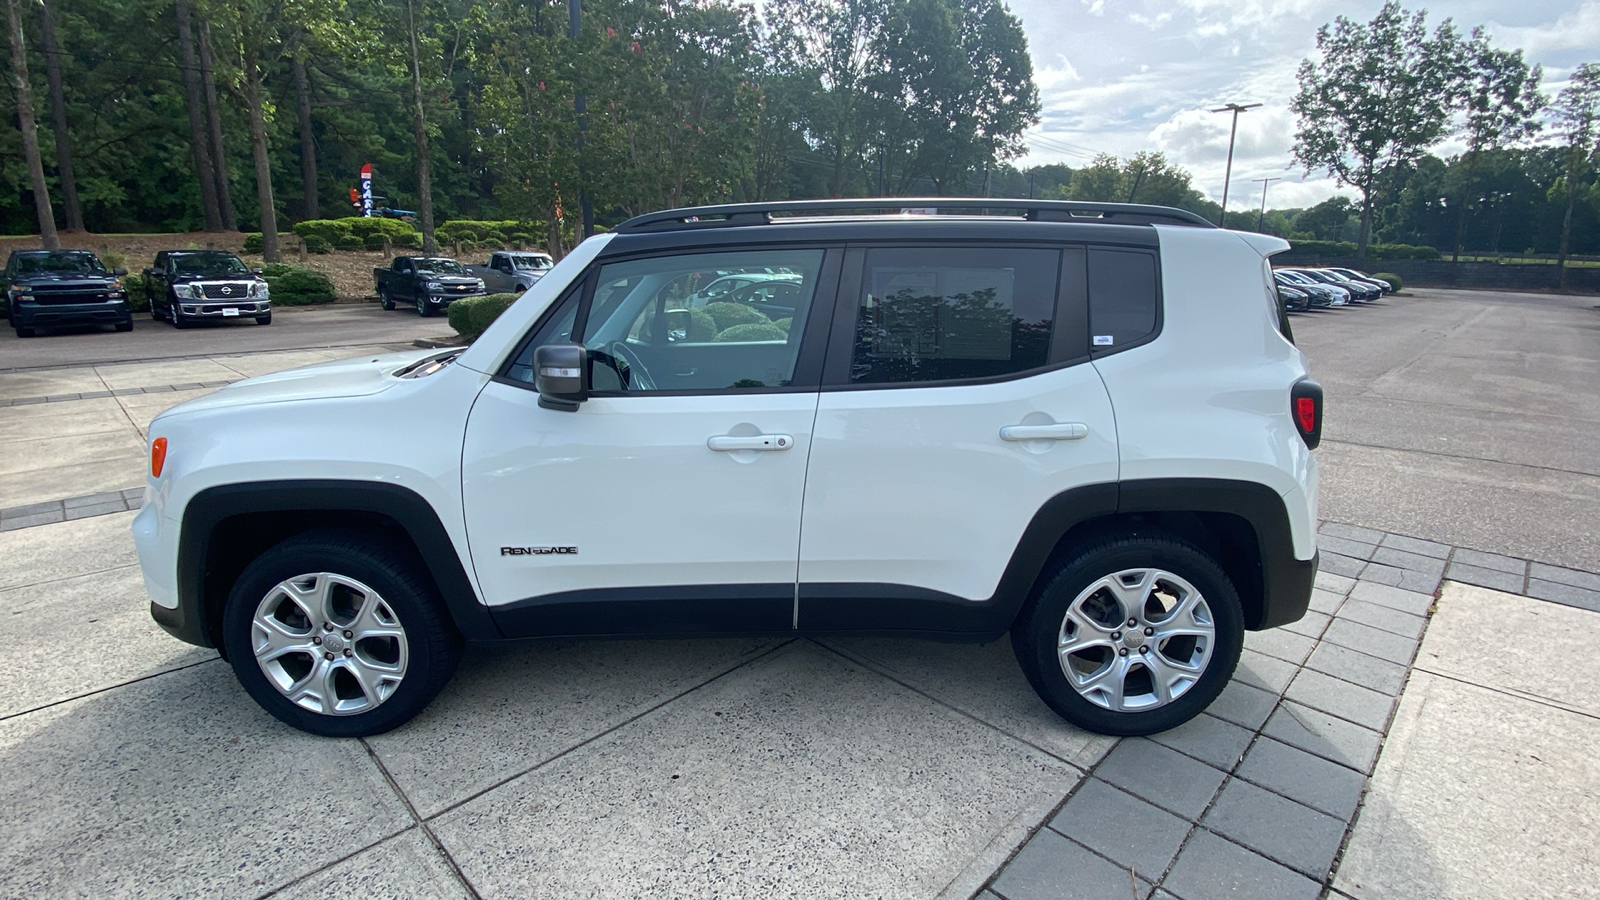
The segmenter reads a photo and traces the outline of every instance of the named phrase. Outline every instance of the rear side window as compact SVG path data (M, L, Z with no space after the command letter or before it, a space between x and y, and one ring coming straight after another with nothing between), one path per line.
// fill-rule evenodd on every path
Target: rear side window
M1050 353L1061 253L1050 249L887 248L868 251L850 369L851 384L878 384L990 378L1044 366Z
M1092 352L1098 355L1122 349L1152 336L1158 327L1159 295L1155 255L1147 251L1090 247L1088 251L1088 285Z

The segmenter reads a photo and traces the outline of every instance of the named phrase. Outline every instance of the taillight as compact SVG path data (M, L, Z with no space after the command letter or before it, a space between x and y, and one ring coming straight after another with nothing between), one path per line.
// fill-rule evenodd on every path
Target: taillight
M158 437L151 443L150 454L150 470L152 478L159 478L162 473L168 446L167 437Z
M1316 448L1320 442L1323 410L1323 391L1320 385L1310 378L1304 378L1294 384L1291 390L1291 413L1298 431L1308 448Z

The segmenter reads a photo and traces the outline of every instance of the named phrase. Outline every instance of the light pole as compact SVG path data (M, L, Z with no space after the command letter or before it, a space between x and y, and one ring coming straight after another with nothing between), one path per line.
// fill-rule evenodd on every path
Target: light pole
M1241 105L1236 103L1230 103L1221 108L1210 110L1214 113L1229 111L1233 113L1227 162L1225 172L1225 179L1221 213L1219 219L1219 227L1225 227L1226 213L1226 206L1231 178L1231 163L1233 154L1238 115L1242 112L1264 105L1259 103Z
M1258 215L1258 222L1257 231L1261 232L1264 220L1264 213L1266 202L1267 189L1270 182L1283 179L1280 177L1269 177L1271 178L1254 179L1253 182L1261 182L1263 185L1263 191L1260 212Z

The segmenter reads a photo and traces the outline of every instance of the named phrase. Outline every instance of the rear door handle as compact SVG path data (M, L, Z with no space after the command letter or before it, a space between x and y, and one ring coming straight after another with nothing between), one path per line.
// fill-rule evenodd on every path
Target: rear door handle
M707 445L710 450L723 452L748 450L757 451L781 451L790 449L794 443L793 436L785 434L759 434L752 436L714 436L708 439Z
M1037 440L1077 440L1088 436L1088 427L1082 423L1060 423L1048 425L1014 425L1002 427L999 432L1002 440L1015 442Z

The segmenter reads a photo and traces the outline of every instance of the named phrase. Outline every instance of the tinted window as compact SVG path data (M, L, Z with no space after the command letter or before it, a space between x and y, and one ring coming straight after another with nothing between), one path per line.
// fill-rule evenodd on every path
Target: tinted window
M919 248L915 249L876 249L868 251L850 371L851 384L876 384L983 378L1007 375L1045 365L1049 356L1061 252L1029 249Z
M1108 352L1146 338L1154 332L1157 324L1158 294L1155 256L1149 252L1091 247L1088 252L1088 271L1091 344L1096 353Z

